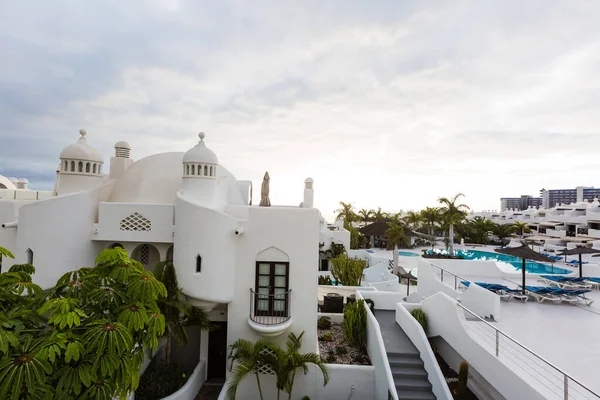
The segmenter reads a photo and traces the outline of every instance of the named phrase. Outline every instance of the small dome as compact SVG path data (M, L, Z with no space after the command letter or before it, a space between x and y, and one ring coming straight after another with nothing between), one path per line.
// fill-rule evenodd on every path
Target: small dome
M313 178L308 177L308 178L305 179L305 183L314 183L314 182Z
M115 150L117 148L129 149L130 151L131 147L127 142L123 141L118 141L114 146Z
M18 183L19 180L17 178L13 177L9 177L8 180L12 182L14 184Z
M101 153L97 150L87 144L86 137L87 133L83 128L79 132L81 136L77 143L70 145L63 149L60 155L60 159L70 159L99 162L99 163L103 163L103 157Z
M20 178L22 179L18 179L18 182L21 183L29 183L28 179L24 178Z
M198 136L200 140L197 145L184 154L182 162L185 163L194 163L211 164L218 165L218 159L215 153L211 150L207 148L204 141L205 135L202 131Z

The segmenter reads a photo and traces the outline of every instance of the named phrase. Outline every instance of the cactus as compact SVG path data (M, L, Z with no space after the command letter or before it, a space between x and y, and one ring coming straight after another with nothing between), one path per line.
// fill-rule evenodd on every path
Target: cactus
M460 363L458 376L457 397L459 399L466 399L467 387L468 373L469 365L466 361Z

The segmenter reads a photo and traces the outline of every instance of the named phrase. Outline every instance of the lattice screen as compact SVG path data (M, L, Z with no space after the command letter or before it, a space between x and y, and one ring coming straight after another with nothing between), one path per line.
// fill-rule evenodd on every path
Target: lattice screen
M140 261L144 266L148 266L150 262L150 249L148 245L145 244L141 246L140 251Z
M125 218L120 221L120 231L151 231L151 221L146 218L142 215L136 212L131 215Z
M257 372L261 374L274 375L275 375L275 372L270 365L262 365L261 366L257 368ZM266 348L262 350L261 349L261 354L269 354L275 356L275 353L270 349Z

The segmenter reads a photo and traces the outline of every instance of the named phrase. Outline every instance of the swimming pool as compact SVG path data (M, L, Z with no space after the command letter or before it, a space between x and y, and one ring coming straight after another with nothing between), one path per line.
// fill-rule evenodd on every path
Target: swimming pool
M520 271L522 267L522 259L508 255L498 253L494 253L476 250L455 250L455 255L464 257L464 259L471 260L492 260L505 262L513 266L516 270ZM531 273L542 274L568 274L572 272L568 270L550 265L538 262L527 260L526 263L526 271Z
M420 255L416 253L404 251L399 251L398 254L399 256L412 257L419 257Z

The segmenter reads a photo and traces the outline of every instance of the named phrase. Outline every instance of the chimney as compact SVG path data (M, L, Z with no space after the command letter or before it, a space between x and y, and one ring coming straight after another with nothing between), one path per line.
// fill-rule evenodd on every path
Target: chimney
M124 175L128 168L132 165L134 161L130 157L131 147L127 142L123 141L118 141L114 147L115 151L115 155L111 157L110 166L110 179L117 179Z
M306 208L313 208L314 206L314 193L313 186L314 180L310 177L305 179L304 199L303 203L303 207Z

